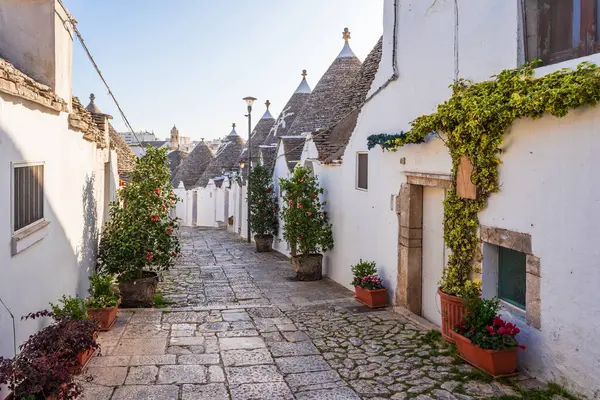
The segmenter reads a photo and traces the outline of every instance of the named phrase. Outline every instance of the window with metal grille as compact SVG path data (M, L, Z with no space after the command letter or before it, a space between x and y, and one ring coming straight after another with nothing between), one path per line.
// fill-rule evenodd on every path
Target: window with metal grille
M546 64L551 64L600 52L600 32L597 27L600 13L600 0L525 0L526 36L527 59L531 61L539 58Z
M508 248L498 247L499 251L498 297L503 300L520 308L525 309L526 299L526 254Z
M16 232L37 222L44 219L44 208L43 204L44 198L43 190L44 182L44 164L27 164L23 165L13 165L13 230Z
M368 190L368 153L357 153L357 180L356 185L357 189Z

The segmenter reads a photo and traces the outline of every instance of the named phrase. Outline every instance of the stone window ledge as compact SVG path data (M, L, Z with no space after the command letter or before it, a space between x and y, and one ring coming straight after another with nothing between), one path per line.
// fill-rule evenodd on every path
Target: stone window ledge
M13 234L11 242L11 255L14 256L25 250L48 236L48 230L47 228L50 222L43 219L20 231Z

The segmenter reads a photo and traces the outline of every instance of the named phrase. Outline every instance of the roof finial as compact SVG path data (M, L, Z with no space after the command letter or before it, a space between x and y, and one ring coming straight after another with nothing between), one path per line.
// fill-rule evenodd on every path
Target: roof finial
M268 99L265 103L267 109L268 111L269 107L271 104L269 100Z
M351 38L351 33L347 27L345 27L343 33L343 39L344 39L347 44Z
M235 123L232 123L232 128L235 129L236 125Z
M305 79L306 79L307 74L307 70L305 69L304 69L302 70L302 74L301 74L304 80Z
M89 97L90 101L93 102L94 102L95 98L95 96L92 92Z
M201 142L204 142L205 138L201 138Z

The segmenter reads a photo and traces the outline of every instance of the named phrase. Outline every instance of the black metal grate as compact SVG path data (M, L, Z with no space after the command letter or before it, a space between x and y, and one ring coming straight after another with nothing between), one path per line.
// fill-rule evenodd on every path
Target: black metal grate
M43 195L44 169L44 165L34 165L32 166L19 166L14 168L14 231L17 231L30 225L44 218L43 209Z

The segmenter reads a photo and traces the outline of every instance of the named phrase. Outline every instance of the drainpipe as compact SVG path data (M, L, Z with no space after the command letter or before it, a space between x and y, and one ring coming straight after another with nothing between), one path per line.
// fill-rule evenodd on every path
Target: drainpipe
M392 82L398 80L399 76L397 61L398 24L398 20L399 0L394 0L394 16L393 39L392 64L393 72L392 76L383 84L370 96L364 101L363 105L368 102L382 91Z

